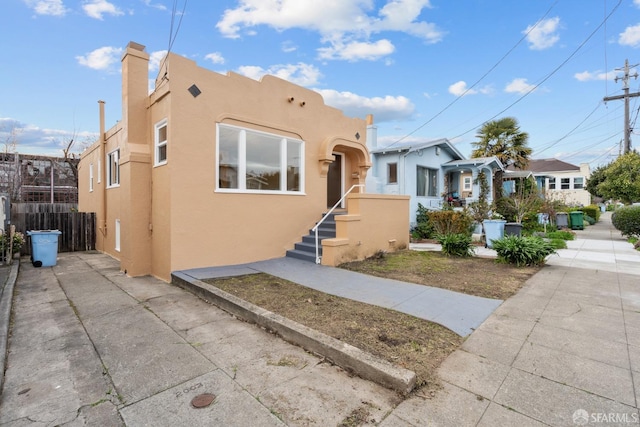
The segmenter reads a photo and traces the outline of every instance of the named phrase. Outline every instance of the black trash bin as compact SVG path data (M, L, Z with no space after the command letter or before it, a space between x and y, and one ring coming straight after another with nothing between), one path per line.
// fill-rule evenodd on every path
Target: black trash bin
M567 213L563 212L560 212L556 214L556 225L559 229L564 228L568 228L568 217Z
M504 232L505 236L521 236L522 229L523 227L521 223L509 222L505 224Z

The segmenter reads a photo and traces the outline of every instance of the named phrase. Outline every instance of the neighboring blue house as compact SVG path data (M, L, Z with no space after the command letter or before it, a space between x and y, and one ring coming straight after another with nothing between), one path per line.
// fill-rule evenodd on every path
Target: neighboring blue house
M387 194L410 195L410 223L415 224L418 203L429 209L440 210L445 200L460 208L477 199L479 194L479 185L475 182L479 171L485 171L491 189L490 193L493 194L493 177L495 170L504 170L497 157L466 159L448 139L441 139L425 142L399 143L384 147L377 147L377 129L369 122L367 138L368 145L372 158L372 167L366 180L367 192ZM490 197L490 203L494 197Z

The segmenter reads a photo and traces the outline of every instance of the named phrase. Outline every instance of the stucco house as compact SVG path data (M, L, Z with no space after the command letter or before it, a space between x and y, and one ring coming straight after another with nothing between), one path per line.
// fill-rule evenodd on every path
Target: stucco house
M332 265L407 246L409 239L409 198L401 195L370 194L364 191L364 184L372 162L366 145L367 125L366 119L346 117L340 110L325 105L322 96L316 92L268 75L257 81L234 73L220 74L198 66L194 61L170 52L162 62L152 90L149 94L149 55L141 44L130 42L122 58L122 118L115 126L105 131L104 102L99 102L100 138L82 154L79 166L79 210L96 212L98 225L97 248L119 260L122 270L132 276L150 274L169 281L172 271L209 266L232 265L284 256L321 219L323 214L344 196L342 215L335 217L335 236L322 239L322 264Z
M504 169L501 163L496 157L466 159L448 139L441 139L418 143L414 142L393 144L385 147L377 147L377 130L371 121L368 126L368 141L372 157L372 168L367 184L367 191L410 196L410 223L415 225L417 208L419 204L431 210L441 210L444 202L451 203L455 207L463 207L479 198L480 189L476 178L481 171L485 172L490 189L489 202L493 200L495 194L493 182L496 171Z
M551 200L558 200L568 205L586 206L592 204L591 195L586 189L586 183L590 176L590 168L588 163L583 163L578 166L553 158L545 159L530 159L526 171L531 172L535 178L539 189L543 191L544 195ZM507 170L514 171L518 170L510 166Z

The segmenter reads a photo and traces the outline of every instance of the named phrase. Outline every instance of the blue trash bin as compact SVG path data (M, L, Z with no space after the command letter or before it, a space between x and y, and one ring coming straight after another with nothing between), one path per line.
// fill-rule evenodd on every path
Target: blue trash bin
M493 248L492 240L498 240L504 238L504 232L505 228L506 220L484 220L483 222L485 234L485 243L487 248Z
M27 235L31 237L31 251L32 249L31 259L34 266L41 267L55 266L57 261L58 243L58 238L62 233L57 230L45 230L43 231L27 231Z

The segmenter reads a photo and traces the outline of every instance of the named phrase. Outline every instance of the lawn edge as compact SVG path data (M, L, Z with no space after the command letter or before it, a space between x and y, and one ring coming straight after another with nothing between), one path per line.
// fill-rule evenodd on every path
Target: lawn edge
M399 392L404 395L409 394L416 385L416 376L415 372L394 365L387 361L346 343L260 307L241 299L214 286L192 277L182 272L173 272L171 283L228 312L248 322L253 323L277 334L288 342L301 347L326 359L332 363L364 379L369 380Z

